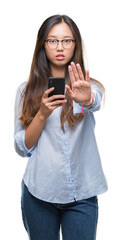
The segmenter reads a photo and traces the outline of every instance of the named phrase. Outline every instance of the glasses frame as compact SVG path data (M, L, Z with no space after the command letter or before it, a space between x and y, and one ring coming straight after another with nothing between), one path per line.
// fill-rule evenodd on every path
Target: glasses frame
M57 45L56 46L55 48L50 48L50 46L48 45L50 49L56 49L59 43L60 42L61 42L64 49L71 49L69 48L64 47L63 42L66 40L71 40L73 44L74 43L77 41L73 39L65 39L61 40L55 39L48 39L43 41L46 42L48 44L49 41L52 40L56 40Z

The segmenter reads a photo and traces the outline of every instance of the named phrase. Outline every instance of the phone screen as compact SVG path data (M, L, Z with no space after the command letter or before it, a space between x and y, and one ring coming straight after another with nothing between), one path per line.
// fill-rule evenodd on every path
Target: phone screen
M63 77L50 77L48 80L48 89L52 87L54 87L54 90L47 96L49 97L54 95L58 95L59 94L64 95L65 89L65 78Z

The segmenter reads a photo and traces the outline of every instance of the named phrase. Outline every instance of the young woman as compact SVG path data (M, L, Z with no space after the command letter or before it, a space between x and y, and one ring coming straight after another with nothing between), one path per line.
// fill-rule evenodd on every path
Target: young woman
M23 177L22 186L22 195L21 202L23 221L30 240L60 240L59 230L61 225L63 240L95 240L98 217L98 200L97 195L107 191L107 183L103 172L94 132L95 122L93 112L100 109L101 102L104 91L104 87L97 81L89 77L89 71L85 71L83 55L82 40L78 28L72 19L65 15L54 15L45 20L39 30L29 78L28 82L21 84L17 92L15 104L15 149L20 156L29 158L25 173ZM55 88L48 89L48 78L52 76L55 77L65 77L66 85L66 95L55 95L47 97Z

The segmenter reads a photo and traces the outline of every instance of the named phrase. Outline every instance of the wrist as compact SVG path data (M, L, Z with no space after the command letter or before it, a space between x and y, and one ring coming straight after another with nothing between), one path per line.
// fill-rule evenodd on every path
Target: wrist
M43 115L41 109L39 109L38 113L37 111L37 116L40 120L45 122L47 118Z
M86 103L82 103L83 106L86 107L90 107L94 104L95 100L95 95L92 91L91 93L91 97L90 101Z

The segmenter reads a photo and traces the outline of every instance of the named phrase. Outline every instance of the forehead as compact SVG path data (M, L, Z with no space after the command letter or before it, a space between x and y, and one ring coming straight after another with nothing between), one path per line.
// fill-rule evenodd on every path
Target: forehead
M69 26L64 22L57 24L52 27L48 34L48 38L49 36L62 37L73 37L72 31L71 30Z

